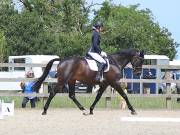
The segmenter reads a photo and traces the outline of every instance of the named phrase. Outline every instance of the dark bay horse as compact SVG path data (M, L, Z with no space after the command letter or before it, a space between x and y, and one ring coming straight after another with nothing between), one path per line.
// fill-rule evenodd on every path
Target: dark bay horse
M76 80L86 84L93 85L98 84L100 87L94 102L93 103L90 108L90 114L93 114L93 111L96 104L98 102L102 95L105 90L109 85L115 89L125 100L129 109L131 110L131 114L136 114L136 112L133 108L128 99L127 95L125 94L123 89L121 88L119 80L120 80L121 74L122 69L129 63L131 63L133 70L134 74L139 75L141 74L143 61L144 61L144 55L143 51L140 51L136 49L128 49L126 50L122 50L119 52L109 55L108 54L108 58L110 62L110 66L109 71L103 74L104 78L103 82L96 82L95 77L97 72L95 71L90 70L88 65L84 58L80 57L76 57L66 58L62 60L60 59L52 59L47 65L42 75L36 82L33 87L33 89L37 92L38 92L41 85L45 79L49 72L52 66L54 61L60 61L60 62L57 67L57 84L55 88L51 91L47 101L44 107L43 115L47 114L47 110L51 101L58 91L62 89L65 84L69 84L69 96L77 106L79 109L83 111L83 114L85 114L85 109L79 102L76 98L75 95L75 86Z

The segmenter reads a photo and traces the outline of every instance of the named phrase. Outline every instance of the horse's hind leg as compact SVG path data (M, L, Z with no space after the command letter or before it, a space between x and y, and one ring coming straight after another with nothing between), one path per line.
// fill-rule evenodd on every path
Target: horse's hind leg
M86 114L85 111L85 109L76 98L75 93L75 83L71 84L69 86L69 98L72 99L72 100L77 106L81 111L82 109L84 116Z
M52 99L53 99L57 92L61 87L61 85L60 87L57 83L56 86L54 89L53 88L51 92L50 90L50 94L44 107L44 111L43 111L42 115L46 115L47 114L47 110L49 106Z
M90 108L90 113L92 116L94 108L97 103L101 97L107 87L107 85L101 85L99 90L98 91L97 95L93 103Z
M135 111L130 103L128 98L126 94L122 88L121 88L120 84L117 84L120 82L118 82L115 84L111 86L123 97L126 102L129 109L130 111L131 109L131 114L133 115L137 114L136 111Z
M57 93L54 93L50 92L50 94L44 107L44 111L43 111L42 115L46 115L47 114L47 110L51 101L56 94Z

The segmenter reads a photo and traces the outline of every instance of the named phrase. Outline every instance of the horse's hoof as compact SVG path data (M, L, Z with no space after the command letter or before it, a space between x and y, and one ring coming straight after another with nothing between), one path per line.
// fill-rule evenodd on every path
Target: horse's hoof
M46 115L48 113L44 112L43 111L42 115Z
M137 115L137 112L135 111L131 111L132 116L133 115Z
M90 112L89 115L93 115L93 112Z
M83 110L83 115L85 115L85 116L89 114L86 110Z

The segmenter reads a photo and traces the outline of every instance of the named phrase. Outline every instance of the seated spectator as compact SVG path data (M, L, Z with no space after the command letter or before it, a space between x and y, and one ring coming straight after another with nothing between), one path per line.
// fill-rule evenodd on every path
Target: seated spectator
M143 79L155 79L156 78L149 69L147 73L146 71L143 77Z
M49 74L49 77L53 78L57 78L57 71L55 70L50 70L48 76Z

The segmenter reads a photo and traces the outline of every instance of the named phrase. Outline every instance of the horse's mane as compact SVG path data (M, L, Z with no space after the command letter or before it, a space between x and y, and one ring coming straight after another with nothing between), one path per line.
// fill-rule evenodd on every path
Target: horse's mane
M108 56L108 57L110 64L118 66L117 62L113 59L112 55L124 56L122 57L126 56L124 57L130 57L136 55L136 53L139 51L136 49L121 49L120 51L113 53L109 55Z
M112 55L117 55L128 56L137 55L135 54L139 51L136 49L123 49L119 51L111 54Z

